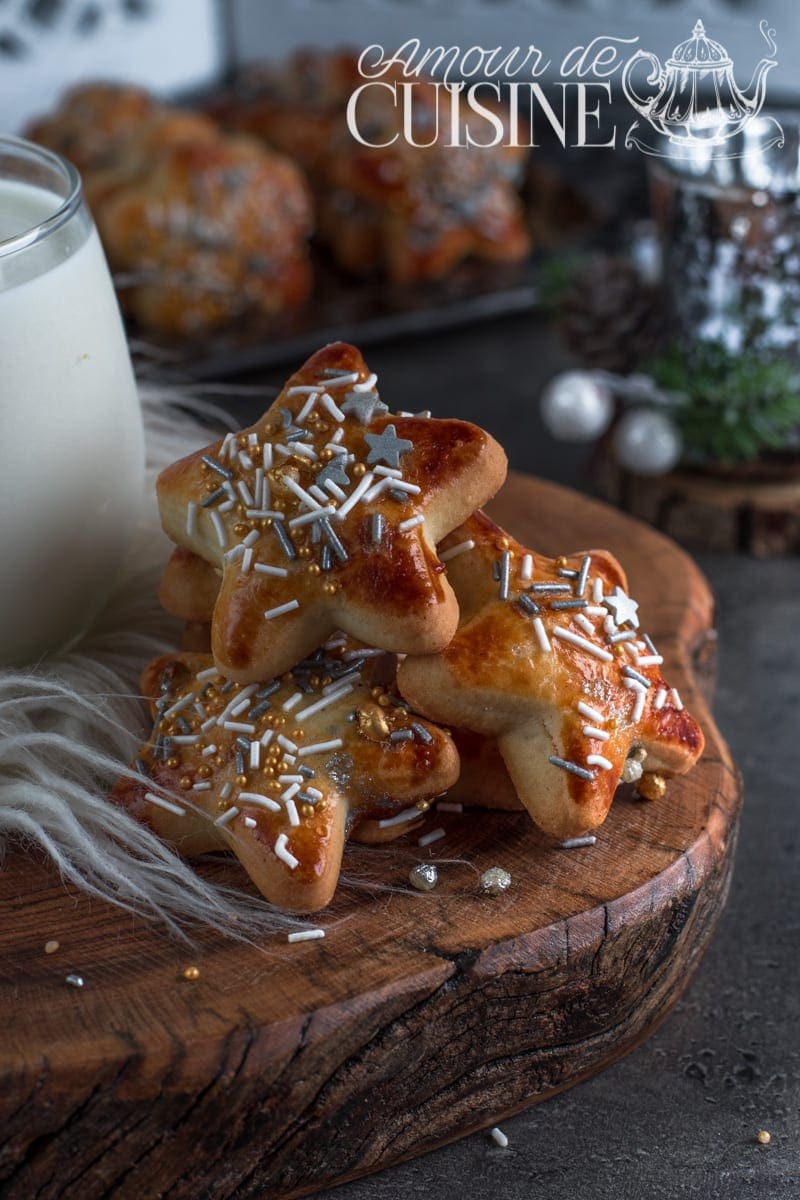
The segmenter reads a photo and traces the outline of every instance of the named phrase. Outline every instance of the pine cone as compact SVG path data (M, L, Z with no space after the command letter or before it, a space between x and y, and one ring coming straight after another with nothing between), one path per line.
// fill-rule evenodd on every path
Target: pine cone
M588 367L599 368L622 374L630 373L657 352L664 328L663 306L659 289L644 282L634 266L628 260L597 254L575 272L559 300L557 311L557 326L568 348Z

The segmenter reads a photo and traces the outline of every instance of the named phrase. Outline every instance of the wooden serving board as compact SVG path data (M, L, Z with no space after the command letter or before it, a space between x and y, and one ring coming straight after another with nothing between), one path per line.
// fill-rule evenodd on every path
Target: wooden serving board
M691 559L665 538L616 511L550 484L514 475L490 511L519 538L548 555L606 546L625 563L649 631L666 657L665 670L705 729L707 753L691 776L671 782L664 801L649 804L619 796L592 849L552 849L523 814L475 812L441 819L448 837L421 851L413 837L390 847L349 848L345 883L325 918L326 939L288 946L283 935L270 936L259 951L209 934L191 951L152 926L64 888L52 870L18 853L0 873L0 1193L8 1200L117 1197L135 1200L299 1196L414 1156L554 1094L605 1067L645 1038L670 1010L691 976L726 901L741 801L738 774L708 712L702 687L713 661L713 600ZM371 891L362 886L370 878L404 887L410 865L426 858L444 860L434 893ZM512 871L513 888L498 900L479 893L478 874L495 863ZM186 965L197 964L201 978L190 984L181 977ZM69 971L85 976L83 990L65 984ZM223 866L216 877L239 883L237 870ZM62 943L57 954L44 955L48 938Z

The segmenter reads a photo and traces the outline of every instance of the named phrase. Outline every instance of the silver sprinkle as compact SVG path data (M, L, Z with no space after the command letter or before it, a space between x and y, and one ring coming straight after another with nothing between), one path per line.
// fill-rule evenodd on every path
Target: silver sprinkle
M412 729L408 728L392 731L389 736L389 741L392 743L396 743L413 740L414 736Z
M501 559L499 581L500 585L499 592L499 598L503 601L508 600L510 563L510 551L504 551Z
M579 610L588 606L588 601L585 599L566 599L564 600L555 600L550 603L550 608L555 611Z
M83 977L78 974L68 974L65 979L66 983L77 988L81 988L84 987L85 982Z
M594 781L594 776L592 772L571 761L563 759L557 756L549 756L548 760L552 765L556 766L585 780L590 781Z
M409 883L417 890L426 892L432 890L436 887L438 880L438 872L436 866L431 863L421 863L411 869L409 873Z
M481 890L486 894L492 896L499 896L506 892L510 886L513 879L509 871L495 865L483 872L480 878Z
M587 847L595 845L598 839L593 835L586 835L586 836L567 839L560 844L560 848L565 849L573 849Z
M584 594L591 562L591 558L588 555L583 558L578 576L576 587L576 595L581 598Z
M647 689L649 689L651 685L651 681L644 675L630 667L623 666L621 674L640 683Z
M571 592L571 587L568 583L563 584L551 583L534 583L529 590L535 594L549 595L550 594L557 595Z

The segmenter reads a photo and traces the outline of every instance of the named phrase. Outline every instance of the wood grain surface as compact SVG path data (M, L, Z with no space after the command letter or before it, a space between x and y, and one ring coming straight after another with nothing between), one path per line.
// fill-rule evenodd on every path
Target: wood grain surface
M680 996L712 932L728 891L740 801L738 774L708 712L703 686L713 667L713 602L704 580L686 555L660 535L607 507L550 484L514 475L489 511L517 537L549 555L606 546L625 564L647 628L666 658L665 672L704 727L708 752L690 777L672 781L664 801L648 804L620 795L593 848L565 851L548 844L523 813L438 814L448 836L422 851L413 838L384 848L350 846L345 881L324 920L326 939L288 946L277 934L256 949L205 934L190 951L154 927L66 889L51 869L18 851L0 872L0 1182L4 1200L117 1197L135 1200L299 1196L410 1157L548 1097L608 1065L648 1035ZM420 860L440 861L440 885L427 896L406 888L407 871ZM512 871L513 887L498 900L480 894L477 875L495 863ZM233 866L208 864L203 871L228 882L242 882ZM181 972L191 962L200 968L200 979L186 983ZM376 879L405 890L377 891L364 885ZM70 971L85 977L82 990L64 983ZM62 943L54 955L43 953L48 938Z

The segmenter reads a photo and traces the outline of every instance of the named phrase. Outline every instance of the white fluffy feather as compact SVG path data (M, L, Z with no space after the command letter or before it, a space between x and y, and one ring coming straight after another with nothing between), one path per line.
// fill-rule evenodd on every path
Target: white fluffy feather
M146 497L141 526L113 594L90 633L75 648L29 668L0 670L0 860L13 840L41 847L68 881L113 903L162 920L175 931L188 924L205 924L241 936L298 924L250 894L221 888L206 881L156 837L106 800L108 791L140 745L145 719L137 684L142 667L153 657L179 645L179 624L161 610L157 600L158 581L170 548L157 520L154 481L161 468L217 436L202 420L228 423L226 417L206 403L169 389L141 386L148 452Z

